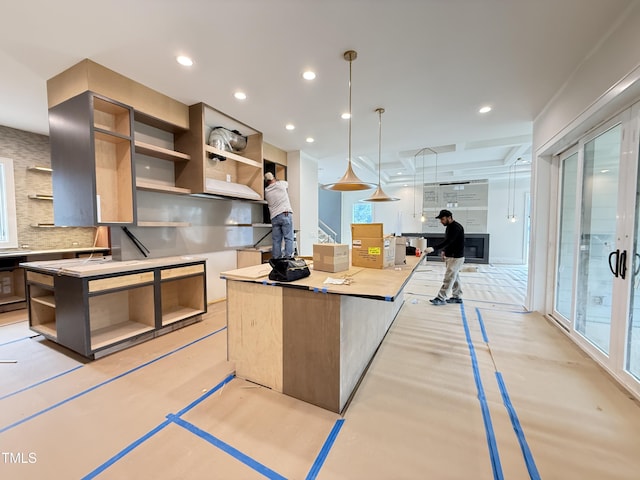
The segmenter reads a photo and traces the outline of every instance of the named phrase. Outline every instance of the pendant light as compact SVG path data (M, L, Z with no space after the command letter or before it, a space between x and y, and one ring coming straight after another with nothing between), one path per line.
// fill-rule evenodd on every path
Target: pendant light
M364 201L373 202L377 202L396 201L400 200L399 198L391 197L385 194L381 187L381 138L382 122L381 118L383 113L385 112L384 108L378 108L374 111L377 112L379 116L379 131L378 154L378 183L377 188L373 195L368 198L362 200Z
M351 139L351 123L352 119L351 96L351 91L352 63L357 57L357 52L353 50L348 50L343 55L345 60L349 62L349 108L348 131L348 166L344 175L335 183L323 185L322 188L327 190L344 191L352 191L365 190L374 188L374 184L361 181L354 172L352 168Z

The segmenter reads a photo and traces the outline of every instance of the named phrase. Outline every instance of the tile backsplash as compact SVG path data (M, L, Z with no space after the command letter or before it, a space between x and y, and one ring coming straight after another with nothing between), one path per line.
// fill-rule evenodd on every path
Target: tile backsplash
M56 227L34 226L53 223L53 200L30 198L36 195L47 196L52 195L52 177L50 172L28 169L34 166L51 167L49 140L48 136L0 126L0 156L13 159L14 169L17 219L18 225L18 245L31 250L75 248L84 248L93 246L96 229L92 227Z

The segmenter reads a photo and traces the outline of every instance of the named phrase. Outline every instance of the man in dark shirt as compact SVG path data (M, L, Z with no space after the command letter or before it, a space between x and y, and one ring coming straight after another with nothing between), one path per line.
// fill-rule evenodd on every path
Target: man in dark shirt
M441 224L446 227L444 240L432 247L428 247L424 252L431 253L435 250L443 250L442 255L445 263L446 269L442 285L436 297L429 301L434 305L444 305L448 303L455 303L459 304L463 303L462 298L462 291L459 276L459 272L463 265L464 261L464 229L461 224L454 220L451 211L442 209L436 218L440 220ZM449 291L451 291L451 297L447 298Z

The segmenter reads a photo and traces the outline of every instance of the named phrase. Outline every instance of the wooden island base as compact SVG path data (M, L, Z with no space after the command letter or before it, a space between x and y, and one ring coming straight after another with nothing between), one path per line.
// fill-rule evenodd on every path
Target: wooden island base
M310 277L291 283L279 283L268 280L269 265L260 265L221 273L227 281L228 358L235 363L237 376L340 414L347 405L368 365L403 303L403 289L421 259L407 258L408 264L385 270L353 268L346 272L332 273L313 271ZM327 285L323 283L327 277L351 279L351 285Z

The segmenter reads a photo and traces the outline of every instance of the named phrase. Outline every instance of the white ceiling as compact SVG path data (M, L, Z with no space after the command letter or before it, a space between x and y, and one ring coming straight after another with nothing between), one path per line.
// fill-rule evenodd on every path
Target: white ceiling
M358 58L352 63L352 156L356 172L362 179L377 183L378 139L378 107L386 108L382 118L382 183L411 183L425 162L425 181L461 181L505 174L516 159L531 160L531 123L586 56L595 48L635 0L109 0L36 0L3 2L0 35L0 124L47 135L46 81L85 57L189 105L202 101L263 132L265 141L285 150L302 150L318 160L320 184L333 182L344 173L347 164L348 122L339 117L348 107L349 63L342 58L345 50L357 50ZM191 56L196 63L189 69L176 64L175 57L181 53ZM307 67L318 72L312 83L300 77ZM243 89L249 97L243 103L232 97L235 90ZM437 180L435 176L435 156L429 150L416 154L426 146L438 152ZM494 110L483 116L477 110L488 103ZM292 132L283 128L289 121L297 127ZM315 138L313 145L305 142L307 135Z

